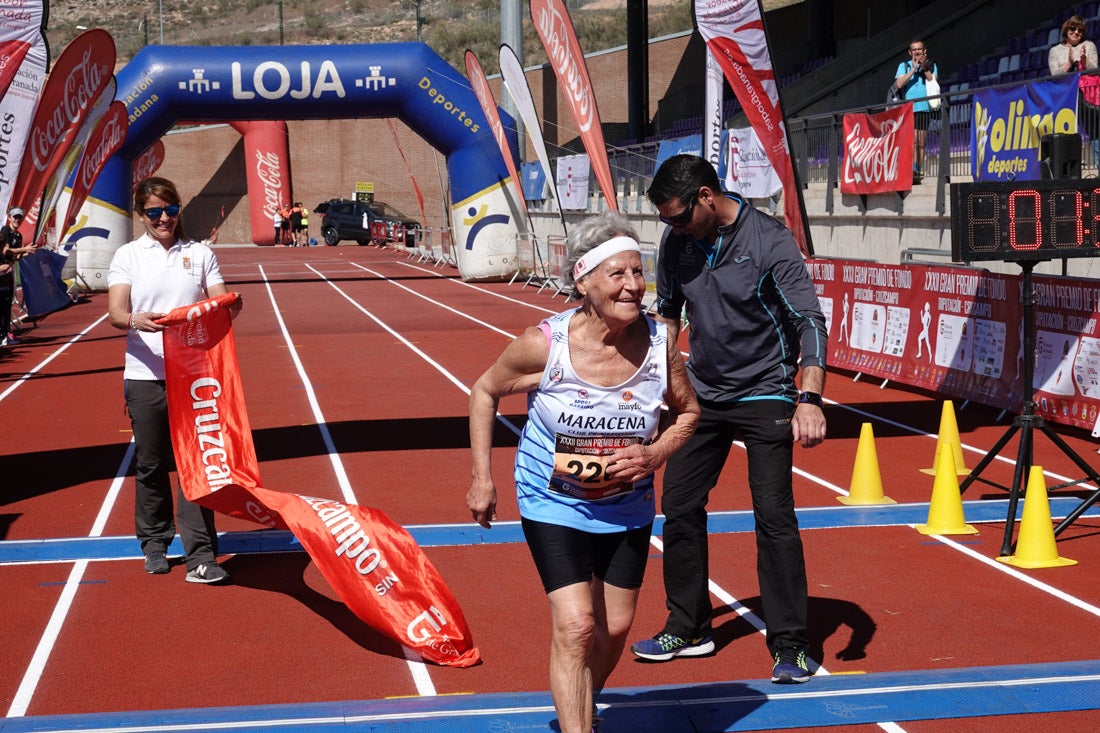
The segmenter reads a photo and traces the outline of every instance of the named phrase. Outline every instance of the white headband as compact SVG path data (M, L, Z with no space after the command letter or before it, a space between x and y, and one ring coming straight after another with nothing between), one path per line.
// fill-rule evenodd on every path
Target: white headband
M640 246L637 241L627 236L617 236L602 243L586 253L576 262L573 268L573 277L575 281L587 274L604 261L617 254L628 251L640 252Z

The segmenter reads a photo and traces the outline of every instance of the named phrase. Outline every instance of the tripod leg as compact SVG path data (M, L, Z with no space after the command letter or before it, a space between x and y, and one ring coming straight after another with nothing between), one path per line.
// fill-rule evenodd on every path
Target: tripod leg
M1029 423L1021 433L1012 485L1010 493L1004 535L1000 555L1005 556L1010 555L1019 497L1026 475L1031 467L1032 457L1032 432Z
M1087 478L1100 487L1100 475L1087 463L1049 426L1044 423L1042 427L1043 431L1051 441L1085 473ZM1058 524L1054 531L1055 537L1071 524L1100 499L1100 488L1097 489L1084 500Z
M973 483L981 473L996 457L1020 427L1014 423L1009 428L975 467L963 480L960 484L960 494L964 493L971 483Z

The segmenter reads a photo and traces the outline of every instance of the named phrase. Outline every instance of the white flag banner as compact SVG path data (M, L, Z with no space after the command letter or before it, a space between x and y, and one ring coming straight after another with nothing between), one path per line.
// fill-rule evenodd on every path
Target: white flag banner
M722 71L709 47L706 51L706 75L705 96L703 118L703 146L704 156L718 170L722 152L723 101L723 88L724 80Z
M9 206L33 119L39 95L47 77L47 60L48 52L43 39L31 47L21 63L12 83L0 101L0 120L11 120L11 127L4 130L7 155L0 155L0 213L6 213Z
M729 129L725 135L725 176L723 182L726 190L739 192L744 196L751 198L763 198L772 196L782 190L782 181L776 173L760 140L752 127Z
M534 105L529 86L521 64L513 49L504 43L499 50L499 63L504 87L513 101L541 166L547 181L551 180L553 170L551 166L541 127ZM556 187L550 186L552 193L557 198ZM558 209L564 208L562 202L558 200Z
M589 189L590 162L586 153L569 156L562 156L557 159L557 174L556 178L558 197L563 209L586 209Z

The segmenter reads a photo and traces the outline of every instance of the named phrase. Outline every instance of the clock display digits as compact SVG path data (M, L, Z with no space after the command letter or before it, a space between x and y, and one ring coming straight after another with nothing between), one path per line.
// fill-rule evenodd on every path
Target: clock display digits
M1040 247L1042 240L1041 214L1042 210L1040 198L1037 192L1032 190L1019 190L1009 193L1007 204L1009 243L1010 248L1014 250L1034 250Z

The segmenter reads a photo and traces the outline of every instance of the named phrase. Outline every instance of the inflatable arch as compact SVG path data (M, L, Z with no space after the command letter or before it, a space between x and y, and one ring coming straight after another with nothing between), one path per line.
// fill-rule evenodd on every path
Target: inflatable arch
M127 106L130 125L125 143L105 167L83 210L84 226L72 236L77 242L77 269L92 287L106 287L106 269L114 250L129 239L132 192L132 163L178 121L219 122L398 117L445 156L449 176L456 259L461 276L468 280L500 278L514 272L519 209L510 194L509 175L483 113L467 79L422 42L336 46L205 47L147 46L117 73L117 98ZM517 149L514 123L505 116L511 150Z

